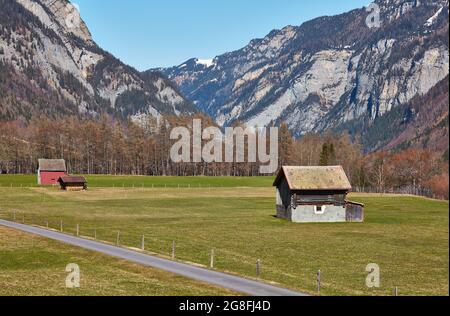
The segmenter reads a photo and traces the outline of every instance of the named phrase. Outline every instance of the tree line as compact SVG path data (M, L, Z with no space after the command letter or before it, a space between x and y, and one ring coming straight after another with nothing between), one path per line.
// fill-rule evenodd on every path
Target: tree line
M192 127L193 116L175 117L168 117L158 120L151 118L141 120L139 124L118 121L108 116L103 116L95 120L81 118L73 116L60 119L38 118L26 123L19 121L0 122L0 173L15 173L30 174L36 172L38 158L65 158L69 173L75 174L142 175L155 176L259 176L260 163L173 163L170 158L170 150L175 141L170 139L170 130L177 126ZM356 191L385 193L389 192L415 194L448 199L448 163L438 154L425 149L413 148L395 152L379 151L365 155L359 139L352 139L347 133L318 135L312 133L295 140L285 124L281 124L279 130L279 165L296 165L313 166L342 165ZM202 119L204 127L214 126L214 122L208 117L198 114L194 117Z

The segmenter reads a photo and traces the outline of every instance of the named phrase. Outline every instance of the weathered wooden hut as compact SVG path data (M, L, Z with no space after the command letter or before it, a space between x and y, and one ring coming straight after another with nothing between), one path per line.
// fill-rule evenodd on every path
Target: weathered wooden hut
M66 175L67 171L66 167L65 160L61 159L39 159L38 161L39 165L38 170L38 185L57 185L59 178Z
M339 166L315 167L305 167L283 166L279 172L274 183L276 190L276 203L277 217L287 219L293 222L303 223L334 222L344 222L349 221L356 222L360 222L364 221L364 205L348 201L347 196L352 188L343 168Z
M60 177L58 181L60 185L62 190L71 191L79 191L86 190L87 188L87 181L84 177L80 176L62 176L64 177Z

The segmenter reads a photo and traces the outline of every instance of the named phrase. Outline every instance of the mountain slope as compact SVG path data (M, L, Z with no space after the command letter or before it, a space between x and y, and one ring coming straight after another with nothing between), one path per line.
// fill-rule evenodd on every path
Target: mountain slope
M448 153L449 141L449 80L448 76L432 88L428 93L414 97L411 101L396 107L369 125L367 118L361 118L350 121L335 128L333 130L338 133L344 130L348 131L352 134L357 134L361 136L361 140L364 146L368 151L379 150L399 150L412 147L423 148L442 153Z
M369 14L365 9L359 9L333 17L322 17L303 24L299 27L291 26L272 32L264 38L251 41L249 45L237 51L218 56L209 64L192 59L179 66L160 70L176 83L184 95L201 109L213 117L221 125L229 125L238 119L250 125L266 125L285 121L297 137L309 132L322 132L356 120L365 120L367 129L375 121L398 106L405 104L417 96L425 94L448 75L449 69L448 30L448 1L440 0L427 1L409 0L377 0L381 13L381 27L369 28L365 22Z
M123 118L130 117L136 119L148 116L156 117L165 114L195 113L197 109L181 96L176 87L160 73L149 73L144 75L123 63L97 46L93 40L89 31L76 10L67 0L0 0L0 119L4 120L20 118L28 119L37 115L57 116L71 114L85 114L94 116L105 112Z
M384 147L388 149L416 146L414 147L430 148L439 152L448 152L449 144L449 78L447 77L430 90L426 95L416 97L409 103L403 121L404 128L397 128L397 132L394 138Z

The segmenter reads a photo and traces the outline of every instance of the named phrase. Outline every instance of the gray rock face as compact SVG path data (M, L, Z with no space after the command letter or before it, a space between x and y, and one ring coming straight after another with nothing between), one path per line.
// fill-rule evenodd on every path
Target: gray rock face
M264 126L285 121L296 136L311 132L320 132L356 120L365 119L369 124L394 108L409 101L416 96L426 93L449 73L448 24L448 1L437 0L433 1L382 0L376 2L380 10L381 27L369 28L366 22L371 12L359 9L338 16L317 18L298 27L291 26L272 32L264 38L251 41L249 45L240 50L215 57L211 64L205 65L193 59L179 66L160 70L176 83L184 95L223 126L229 125L238 120L253 126Z
M54 101L48 101L48 112L58 115L60 110L72 113L85 113L94 116L104 111L124 118L141 119L145 117L158 117L165 114L193 113L198 110L182 96L174 85L161 74L155 73L142 74L121 62L95 44L87 27L81 19L78 10L67 0L1 0L2 8L0 15L0 60L9 74L9 80L18 82L29 81L26 85L29 96L17 104L10 104L8 111L4 110L6 118L29 117L36 107L32 100L37 96L46 101L45 94L53 96ZM15 91L2 91L6 94L17 95ZM37 80L36 72L42 80ZM3 106L7 106L9 102L5 101Z

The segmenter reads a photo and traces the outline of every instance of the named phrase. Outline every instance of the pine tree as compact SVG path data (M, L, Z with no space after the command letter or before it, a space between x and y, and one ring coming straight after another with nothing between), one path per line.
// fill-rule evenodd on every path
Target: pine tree
M288 127L284 122L280 124L279 131L279 162L280 166L292 164L293 141L293 138L291 133Z
M334 143L331 141L325 141L325 142L322 147L322 149L319 160L319 165L322 166L328 166L336 164L337 162L336 152Z
M333 143L329 143L328 147L329 149L328 165L335 165L336 163L336 154L335 147Z
M324 143L322 147L322 152L321 150L319 165L322 166L328 166L329 164L330 151L328 143Z

